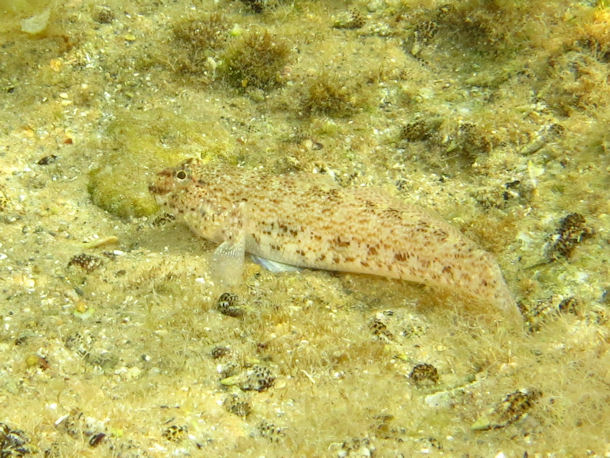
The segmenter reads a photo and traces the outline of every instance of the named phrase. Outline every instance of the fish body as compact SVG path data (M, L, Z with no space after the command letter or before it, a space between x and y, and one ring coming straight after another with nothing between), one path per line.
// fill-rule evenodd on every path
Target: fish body
M324 176L302 173L282 175L271 175L260 171L222 165L212 165L191 159L176 167L160 171L149 188L159 204L198 235L220 244L215 253L215 263L221 277L228 280L240 277L245 252L281 263L303 267L383 276L447 288L489 304L512 316L519 315L515 302L493 257L475 244L446 222L422 209L405 203L381 191L368 188L342 188Z

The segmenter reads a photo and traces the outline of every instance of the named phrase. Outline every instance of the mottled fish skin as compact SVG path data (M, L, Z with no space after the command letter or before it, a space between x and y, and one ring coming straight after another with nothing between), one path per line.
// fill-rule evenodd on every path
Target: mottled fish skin
M324 176L303 173L283 175L271 175L260 171L222 165L214 165L191 159L178 166L161 171L149 188L161 205L200 236L221 244L216 253L219 264L231 258L235 269L230 268L222 275L234 278L242 265L245 252L290 265L320 269L377 275L448 288L494 306L513 318L520 316L514 300L503 278L499 267L491 255L478 247L446 222L417 207L406 204L382 192L366 188L342 188Z

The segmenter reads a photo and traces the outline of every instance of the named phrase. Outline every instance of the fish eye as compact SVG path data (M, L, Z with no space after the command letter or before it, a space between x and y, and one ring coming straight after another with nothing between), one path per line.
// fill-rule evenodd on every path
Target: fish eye
M175 177L179 180L183 180L187 178L187 174L184 170L180 170L176 172Z

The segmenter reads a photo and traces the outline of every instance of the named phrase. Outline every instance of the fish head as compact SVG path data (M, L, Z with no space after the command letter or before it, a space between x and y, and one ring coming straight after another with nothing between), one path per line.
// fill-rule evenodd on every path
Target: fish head
M223 184L215 183L214 168L196 159L188 159L177 166L164 169L157 173L149 185L148 189L160 206L166 211L188 226L197 234L209 240L215 241L222 240L220 235L228 213L232 208L231 202L225 203L222 199Z
M169 196L188 188L192 181L191 167L194 160L192 159L188 159L177 166L166 168L158 172L148 187L150 193L161 203Z

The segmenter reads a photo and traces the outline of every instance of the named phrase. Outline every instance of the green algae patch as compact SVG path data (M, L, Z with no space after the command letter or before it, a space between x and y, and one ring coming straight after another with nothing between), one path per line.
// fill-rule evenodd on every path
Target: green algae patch
M117 153L108 156L106 165L90 172L88 190L94 203L105 210L115 215L123 217L151 215L157 208L154 199L147 193L145 184L139 182L139 176L141 172L138 167L134 167L132 161L137 161L137 157L133 157L127 162L121 154ZM126 167L130 171L125 171Z
M246 33L230 45L224 55L223 64L220 69L226 80L233 87L244 89L248 87L253 87L266 90L279 86L282 79L280 74L289 61L291 52L289 45L283 38L274 36L266 30L256 30Z
M356 112L356 111L369 105L371 94L365 90L365 85L362 77L351 75L346 76L338 75L335 73L324 71L305 82L305 88L304 93L301 97L301 109L304 115L326 115L334 117L348 117Z
M103 144L104 153L100 165L89 173L88 191L94 204L119 217L137 217L150 215L158 210L157 204L148 191L148 183L153 175L162 169L176 164L187 157L206 157L218 155L230 148L229 137L222 127L213 122L192 120L161 109L156 109L141 113L120 113L107 130L107 137Z

